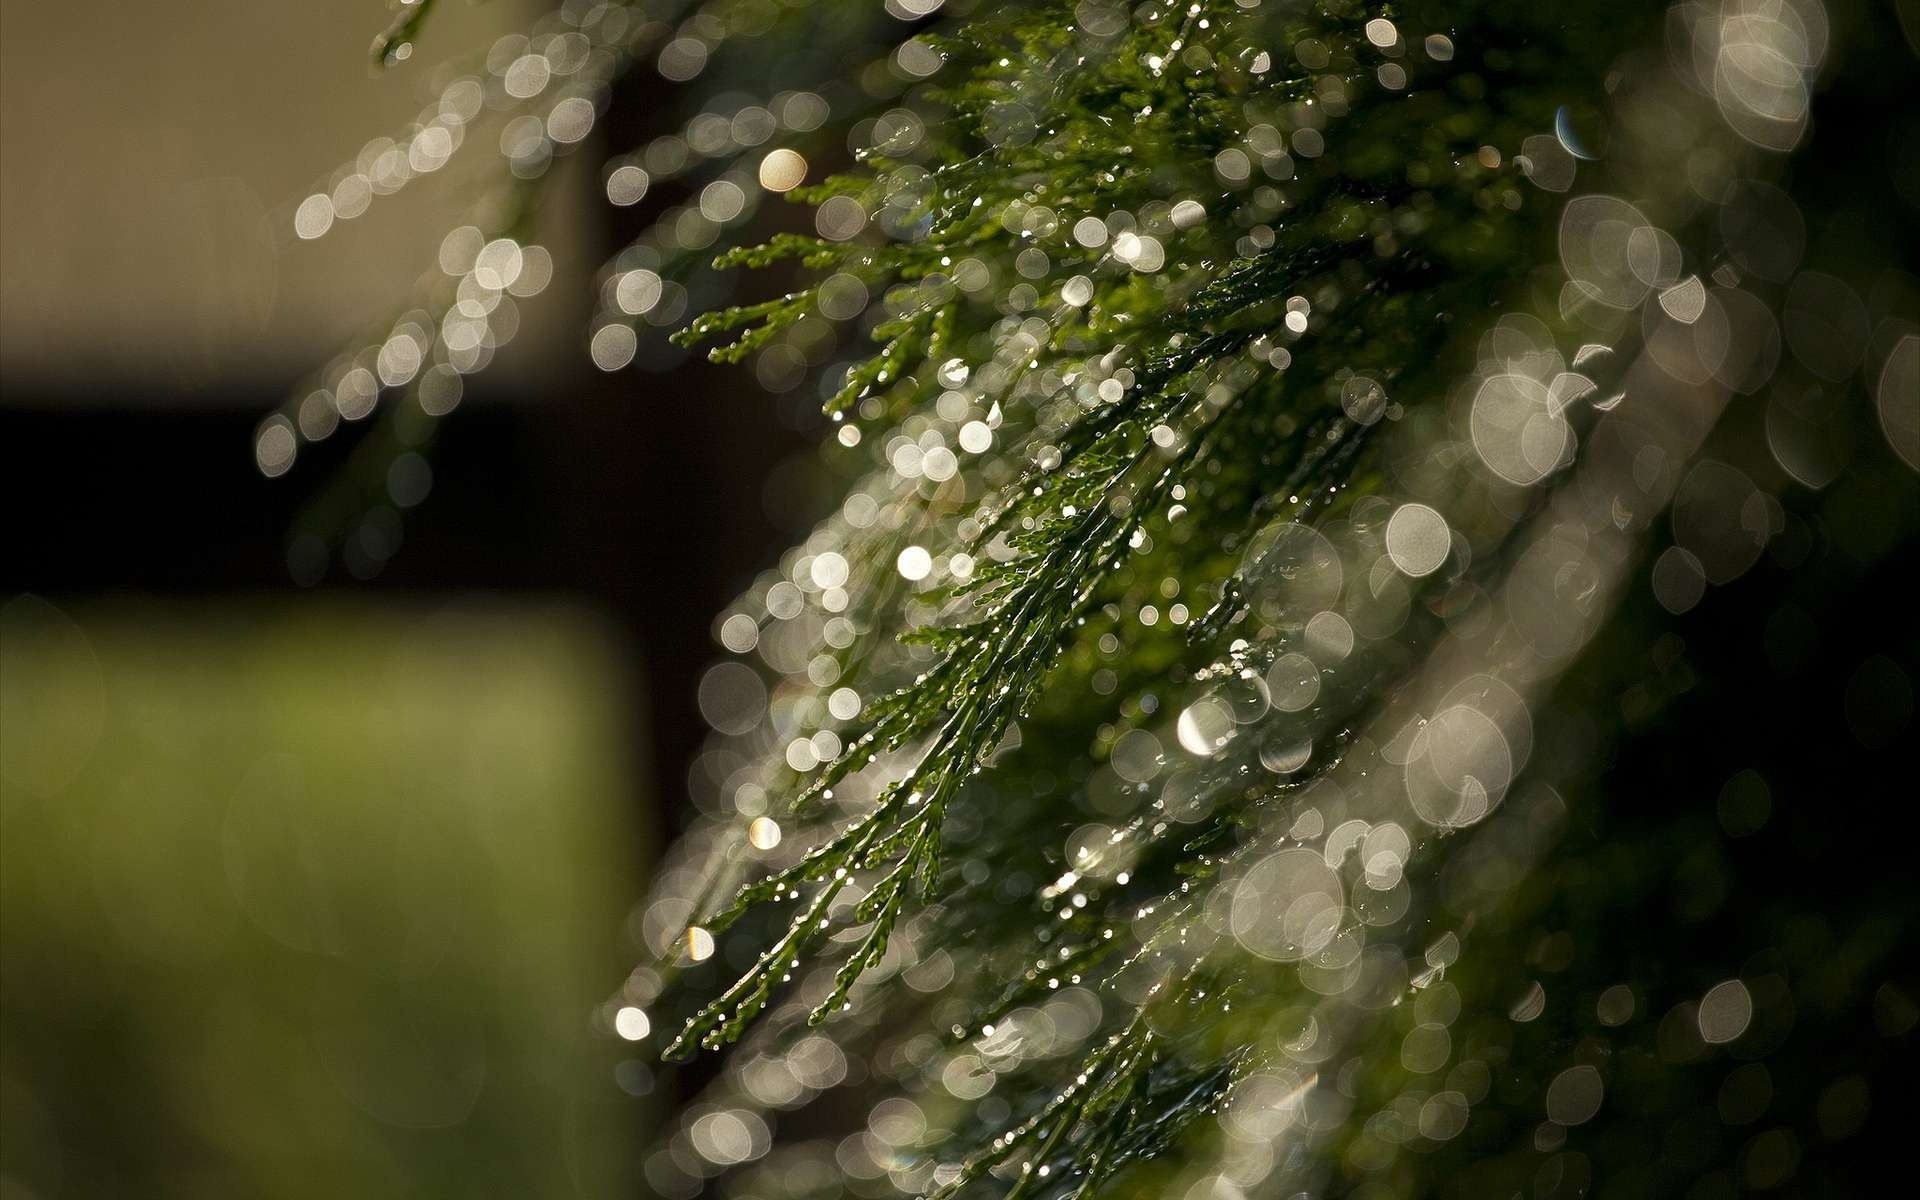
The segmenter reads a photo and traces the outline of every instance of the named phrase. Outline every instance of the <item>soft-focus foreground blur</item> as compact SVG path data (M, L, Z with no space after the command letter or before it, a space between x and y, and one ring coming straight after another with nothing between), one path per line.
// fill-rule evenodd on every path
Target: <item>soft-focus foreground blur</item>
M6 0L0 14L0 458L6 532L0 572L0 1197L631 1195L632 1140L655 1119L644 1072L594 1016L632 961L626 918L699 724L693 679L706 653L706 621L775 540L759 484L793 436L694 407L678 448L638 435L649 416L590 366L584 338L591 266L621 234L578 160L555 171L552 286L469 394L459 427L379 512L410 502L404 542L315 588L290 581L286 538L326 500L347 451L314 454L294 479L264 479L251 446L261 414L435 261L423 216L457 210L472 182L457 162L312 244L294 235L294 207L379 132L404 127L434 91L424 71L370 74L365 45L390 16L380 0L302 7L213 0L134 7L97 0L53 6ZM497 0L437 14L434 54L471 55L544 8L524 0Z

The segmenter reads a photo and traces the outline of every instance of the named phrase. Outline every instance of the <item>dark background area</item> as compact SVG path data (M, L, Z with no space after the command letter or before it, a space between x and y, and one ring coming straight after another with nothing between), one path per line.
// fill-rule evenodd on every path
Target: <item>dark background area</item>
M240 593L515 591L554 595L599 609L622 632L649 726L633 731L652 776L637 803L659 810L651 827L670 830L683 799L685 771L705 731L693 699L698 673L714 654L711 619L786 540L767 515L761 496L770 471L803 443L801 435L777 421L771 401L721 370L694 363L670 373L602 375L587 364L583 351L538 400L498 394L482 375L472 398L444 424L433 454L433 494L407 518L404 545L375 580L358 583L336 568L316 589L297 589L287 572L285 539L298 511L337 463L316 452L287 477L266 480L252 465L251 434L290 380L214 396L129 395L122 388L107 398L81 384L38 385L9 380L0 414L0 474L8 518L7 552L0 556L0 590L37 592L58 600L129 591L178 598ZM322 448L337 459L353 439L338 436Z

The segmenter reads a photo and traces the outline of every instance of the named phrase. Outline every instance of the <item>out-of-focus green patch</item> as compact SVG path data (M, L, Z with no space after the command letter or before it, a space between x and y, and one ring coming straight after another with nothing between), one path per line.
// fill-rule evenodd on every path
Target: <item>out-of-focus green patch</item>
M67 609L28 595L0 606L0 1117L0 1195L330 1197L621 1195L630 1130L645 1114L615 1086L616 1047L595 1018L623 966L621 915L639 850L632 818L632 709L605 630L576 612L546 606L101 602Z

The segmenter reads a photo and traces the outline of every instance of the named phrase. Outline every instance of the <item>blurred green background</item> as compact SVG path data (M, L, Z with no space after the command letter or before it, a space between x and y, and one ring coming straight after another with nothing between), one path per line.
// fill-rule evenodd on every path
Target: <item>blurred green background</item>
M257 423L371 321L388 320L498 162L492 129L447 165L314 243L293 237L293 207L375 138L406 130L445 75L550 8L539 0L440 5L418 56L397 71L369 72L367 45L392 16L388 0L298 6L227 0L0 2L0 682L0 1197L628 1196L655 1113L651 1073L607 1027L604 1005L636 958L628 927L705 728L694 697L713 647L709 618L811 518L774 472L816 415L801 397L772 412L692 365L670 375L604 375L585 354L596 266L637 233L643 216L600 197L600 166L661 118L660 95L623 83L595 133L556 166L538 236L554 255L554 281L431 447L429 498L394 524L401 551L372 571L335 570L311 588L289 578L289 538L341 477L365 425L310 447L289 477L262 478L250 449Z
M631 808L633 702L615 668L615 633L573 607L500 603L100 599L65 608L28 594L1 607L0 791L0 1194L7 1196L617 1195L643 1105L614 1086L617 1052L597 1009L627 964L619 933L643 846Z

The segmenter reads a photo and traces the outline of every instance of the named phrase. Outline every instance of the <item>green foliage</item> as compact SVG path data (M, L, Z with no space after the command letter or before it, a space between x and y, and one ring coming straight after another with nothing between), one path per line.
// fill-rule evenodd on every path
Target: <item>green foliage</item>
M1476 855L1452 849L1444 815L1393 860L1412 896L1352 891L1348 919L1401 975L1338 985L1245 954L1262 935L1221 936L1222 910L1260 897L1252 879L1279 846L1320 843L1326 796L1378 772L1395 705L1436 649L1457 641L1473 599L1508 587L1527 557L1527 501L1484 493L1446 432L1458 379L1503 364L1480 340L1503 307L1533 308L1532 277L1553 259L1562 188L1529 188L1513 150L1543 129L1600 106L1608 65L1649 35L1655 8L1549 17L1518 6L1387 14L1390 55L1355 9L1194 4L1110 21L1042 4L975 14L933 39L948 61L919 101L928 133L903 156L876 137L861 166L795 195L810 204L852 200L890 235L840 240L785 235L720 257L721 268L799 261L825 278L772 303L729 308L693 323L686 342L746 329L712 357L737 362L833 307L827 291L849 279L882 300L867 328L880 350L849 365L826 411L910 430L991 410L996 447L963 487L893 484L898 513L917 512L918 541L953 549L905 608L869 610L862 639L898 634L908 654L874 654L835 681L878 691L832 762L798 776L773 809L809 833L807 853L741 888L706 924L718 934L781 900L802 906L770 951L689 1020L667 1055L740 1039L810 954L845 947L805 1011L885 1059L883 1027L925 1007L900 983L934 947L1004 985L964 988L919 1019L950 1028L935 1062L967 1062L1001 1023L1042 1010L1063 984L1115 994L1102 1039L1062 1070L1029 1062L1001 1081L1021 1102L1002 1125L929 1136L910 1176L939 1197L1178 1193L1203 1161L1237 1154L1213 1121L1248 1079L1310 1092L1292 1037L1341 1039L1358 1107L1404 1104L1408 1048L1454 1019L1439 983L1475 924L1499 925L1512 896L1501 888L1442 906L1447 868ZM1368 644L1319 678L1304 711L1180 746L1204 761L1127 801L1097 796L1122 739L1222 700L1252 722L1313 636L1290 606L1317 566L1295 529L1377 529L1412 472L1474 547L1441 586L1368 583L1389 619L1355 599L1344 611ZM1560 801L1537 789L1488 822L1477 841L1538 862ZM1125 817L1101 832L1129 866L1083 876L1049 847L1090 810ZM1367 1122L1329 1129L1293 1177L1321 1178L1319 1164L1392 1158ZM1561 308L1552 335L1589 338L1581 387L1615 388L1620 372L1592 352L1632 338ZM1423 1108L1426 1137L1445 1143L1473 1105L1453 1090ZM1482 1000L1501 1009L1526 983L1497 972ZM1524 955L1484 932L1474 943L1489 965ZM871 799L834 796L864 771L881 776ZM1030 905L1009 901L1009 886L1058 876ZM1449 36L1404 58L1420 18ZM1184 616L1153 628L1154 601L1178 595ZM818 554L850 535L832 520L808 544ZM928 1103L928 1081L905 1068L893 1083ZM755 1054L795 1044L777 1021ZM1405 1018L1363 1016L1407 998ZM933 416L958 390L969 406ZM889 959L904 930L915 949Z
M1095 609L1115 598L1112 584L1176 489L1234 457L1222 447L1260 445L1266 471L1220 480L1188 506L1191 526L1242 525L1245 512L1310 519L1366 475L1358 464L1388 387L1412 405L1439 393L1419 371L1446 342L1448 315L1497 296L1527 238L1512 175L1458 164L1459 153L1502 129L1494 113L1453 124L1433 153L1451 168L1419 189L1397 178L1405 164L1377 157L1358 170L1269 148L1267 172L1293 185L1249 202L1220 192L1215 157L1261 140L1259 118L1344 90L1378 54L1337 18L1243 12L1225 4L1132 24L1117 38L1078 36L1055 9L1013 10L964 25L949 38L944 130L919 157L939 164L927 172L874 153L864 171L837 176L802 198L850 197L916 231L910 239L845 245L790 235L721 256L717 266L765 266L792 257L817 270L850 273L871 291L899 281L872 333L882 351L854 365L827 405L837 415L880 389L885 412L910 411L937 398L942 348L991 348L1007 370L1002 420L1031 422L1037 460L982 502L964 546L978 566L947 590L964 615L907 634L936 653L935 664L865 713L865 728L793 801L803 813L877 754L924 744L917 767L883 789L875 806L792 865L749 885L707 922L717 933L766 900L801 900L801 884L821 884L781 940L670 1043L669 1056L736 1039L807 950L828 934L831 904L851 877L880 872L847 921L871 925L810 1015L816 1023L844 1006L853 982L879 962L908 900L937 894L942 820L959 790L1021 717ZM748 330L711 356L738 362L807 317L824 285L698 318L681 338ZM1252 39L1326 37L1329 73L1160 71L1145 65L1172 43L1217 62L1252 59ZM1018 258L1041 254L1049 287L1028 306L1047 315L1043 329L1014 331L996 292L969 295L944 269L970 255L1019 276ZM1143 270L1081 240L1060 213L1159 211L1165 267ZM1393 145L1410 136L1403 96L1362 94L1346 116L1356 145ZM1284 324L1289 296L1340 305L1331 326L1303 341ZM1200 597L1231 582L1169 554L1161 567ZM1077 393L1069 404L1031 392L1026 412L1011 409L1026 383L1051 372ZM1194 627L1199 650L1223 645L1232 605ZM1486 252L1488 209L1501 211L1506 257ZM1263 216L1281 226L1250 242L1241 229ZM1341 409L1351 383L1380 395ZM1275 332L1290 363L1269 371ZM1001 536L1007 553L984 553Z
M1570 1146L1610 1088L1658 1090L1608 1049L1652 1037L1669 1065L1707 1057L1705 980L1615 983L1561 954L1572 928L1605 942L1568 887L1607 855L1579 833L1617 733L1659 707L1637 667L1676 657L1662 621L1754 568L1798 470L1769 407L1765 453L1739 470L1738 396L1761 392L1793 414L1811 379L1890 378L1911 307L1895 284L1874 291L1880 341L1795 318L1796 210L1779 154L1807 151L1809 90L1829 51L1828 11L1810 0L1729 14L1703 6L1260 2L951 4L903 42L840 6L645 7L656 61L731 43L751 69L713 83L712 107L629 158L686 187L605 273L593 355L614 370L688 301L743 290L673 336L783 386L815 379L834 435L823 461L846 499L724 615L720 640L755 670L719 676L760 718L716 736L694 772L701 813L640 915L647 956L613 1004L645 1011L670 1060L740 1043L647 1161L656 1186L674 1196L940 1195L1580 1194L1590 1167ZM841 167L806 185L769 182L765 107L739 98L793 61L843 76L782 127L782 150ZM857 1129L829 1146L754 1134L844 1083L819 1123ZM781 189L814 212L812 235L770 215L762 240L709 249ZM1621 986L1668 1009L1656 1034L1612 1019ZM1778 90L1727 83L1753 44L1778 58ZM563 7L575 25L606 35L606 8ZM1621 834L1643 850L1676 833L1658 823ZM1862 257L1828 250L1831 271L1859 274ZM1860 538L1875 563L1900 540ZM622 17L617 55L641 55Z

